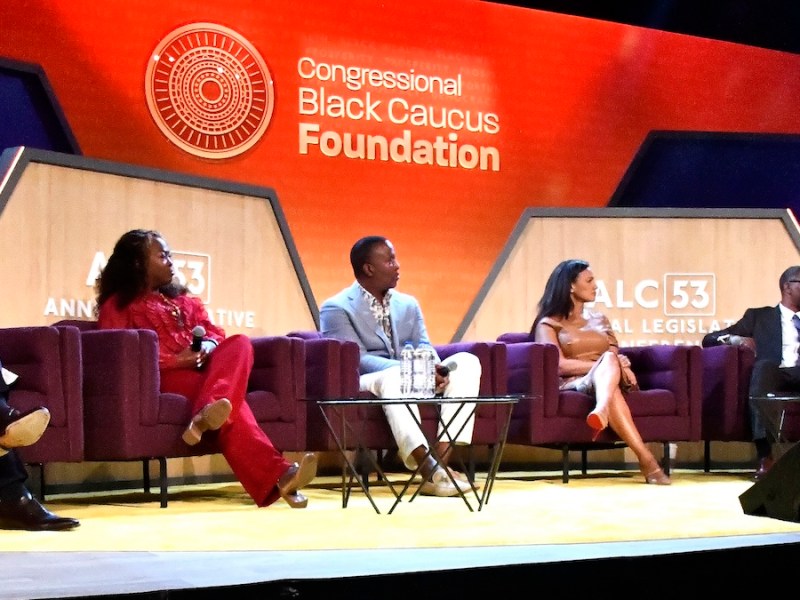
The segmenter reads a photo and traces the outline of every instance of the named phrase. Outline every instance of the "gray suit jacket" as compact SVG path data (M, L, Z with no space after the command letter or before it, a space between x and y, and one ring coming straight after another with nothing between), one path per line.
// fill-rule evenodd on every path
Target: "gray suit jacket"
M372 313L358 283L354 281L352 285L325 301L320 308L320 329L323 336L356 342L360 349L360 373L364 374L382 370L400 364L399 359L400 350L406 341L410 341L415 347L421 343L430 344L419 302L412 296L392 290L390 303L391 326L393 339L391 343ZM439 364L440 360L437 355L434 360Z

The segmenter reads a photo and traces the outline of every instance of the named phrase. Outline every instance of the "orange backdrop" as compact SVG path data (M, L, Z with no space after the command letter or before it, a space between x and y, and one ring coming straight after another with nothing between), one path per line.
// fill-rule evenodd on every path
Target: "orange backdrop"
M435 343L450 340L524 209L531 206L604 206L649 130L660 129L799 133L800 56L633 27L468 0L381 2L373 0L174 2L139 0L100 3L88 0L18 0L4 3L0 18L0 56L42 65L84 155L271 187L277 193L318 303L353 280L346 256L353 241L364 234L385 234L395 243L402 270L401 289L420 298ZM252 44L265 60L274 81L274 111L265 135L248 151L232 158L209 160L189 154L168 140L151 118L145 97L145 73L152 51L171 30L195 22L212 22L235 30ZM486 169L326 156L316 145L301 153L300 123L308 123L339 136L349 133L430 141L456 133L459 144L491 148L499 159ZM458 96L377 88L350 90L346 85L303 78L297 66L302 56L323 63L461 79ZM381 120L301 114L303 87L347 99L367 97L379 103ZM391 122L386 111L392 100L433 110L483 115L484 130L471 133L455 127Z

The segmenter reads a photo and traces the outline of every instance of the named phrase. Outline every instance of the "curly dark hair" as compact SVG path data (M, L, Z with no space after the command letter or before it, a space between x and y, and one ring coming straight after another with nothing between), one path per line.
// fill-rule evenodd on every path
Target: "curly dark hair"
M569 259L558 264L550 275L546 283L544 292L538 303L538 313L529 332L532 338L535 334L535 330L538 323L542 318L555 316L567 318L574 307L571 297L571 286L582 272L589 268L590 264L586 260L574 259Z
M97 299L95 311L99 311L100 306L112 296L116 296L118 308L124 308L139 296L148 291L147 284L147 264L150 245L157 239L163 239L162 235L154 230L136 229L124 233L116 243L112 253L97 279L95 286ZM173 282L159 288L161 293L173 298L187 292L186 288Z

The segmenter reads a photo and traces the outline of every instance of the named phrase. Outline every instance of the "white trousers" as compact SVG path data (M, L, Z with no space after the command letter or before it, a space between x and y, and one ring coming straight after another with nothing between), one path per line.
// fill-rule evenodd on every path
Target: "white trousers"
M415 405L396 404L383 406L390 427L398 447L398 453L405 466L410 469L416 469L416 461L411 455L412 451L421 446L428 449L428 442L417 423L419 419L419 408ZM451 370L448 384L444 391L444 397L477 397L480 388L481 366L479 359L471 353L461 352L447 357L446 364L456 363L456 368ZM441 404L441 422L449 425L447 434L440 439L463 445L471 443L474 426L474 403L465 403L461 404ZM365 374L360 376L360 390L370 392L380 398L400 398L400 367L396 366L380 371ZM443 426L439 423L439 434L441 437ZM452 440L452 433L461 432ZM457 410L457 416L450 422Z

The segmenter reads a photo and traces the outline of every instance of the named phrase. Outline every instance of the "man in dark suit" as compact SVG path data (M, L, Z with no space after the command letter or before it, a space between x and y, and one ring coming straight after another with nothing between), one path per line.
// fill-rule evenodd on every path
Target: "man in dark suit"
M50 415L46 408L41 407L25 412L21 412L8 405L8 397L11 384L16 380L18 376L0 366L0 529L49 530L62 530L71 529L78 526L79 522L75 519L57 516L46 509L29 491L25 485L27 473L23 463L13 448L34 444L41 436L49 423Z
M749 392L751 398L777 392L800 392L800 367L797 362L800 355L800 266L792 266L785 270L779 278L779 288L782 294L779 305L756 308L748 308L741 319L726 329L706 335L701 343L705 347L723 344L742 345L755 351L756 359L751 377ZM751 428L759 463L755 478L762 479L774 463L771 450L771 441L767 436L761 414L751 401L750 408Z
M399 266L392 243L383 236L368 236L356 242L350 251L350 261L356 279L354 283L323 303L320 309L320 329L324 336L357 342L360 349L360 389L382 398L400 398L400 349L407 340L415 346L430 343L419 303L414 297L394 290L399 278ZM417 406L397 404L384 406L384 411L398 447L398 452L406 467L413 469L422 461L420 472L425 480L420 493L437 496L452 496L469 488L462 475L453 473L450 478L445 471L450 445L445 441L436 450L443 464L438 464L429 454L427 441L409 409L419 418ZM460 352L446 358L451 372L446 376L437 370L435 390L449 397L477 397L482 369L478 358L471 353ZM460 432L453 441L457 444L471 443L474 419L471 408L457 404L442 404L441 413L443 422L453 421L447 430ZM439 367L439 356L433 358ZM466 422L462 415L471 415Z

